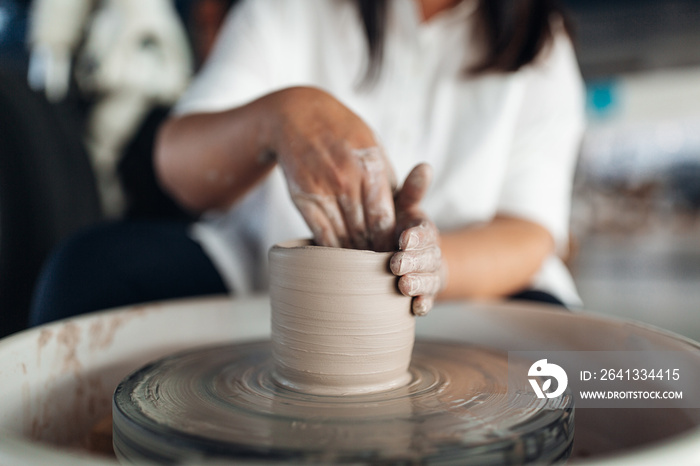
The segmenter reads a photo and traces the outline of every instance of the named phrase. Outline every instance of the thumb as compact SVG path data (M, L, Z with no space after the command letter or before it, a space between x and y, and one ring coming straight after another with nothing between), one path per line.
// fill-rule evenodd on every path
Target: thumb
M396 196L395 203L397 211L401 212L419 204L425 195L431 183L433 176L433 170L431 166L426 163L421 163L412 169Z

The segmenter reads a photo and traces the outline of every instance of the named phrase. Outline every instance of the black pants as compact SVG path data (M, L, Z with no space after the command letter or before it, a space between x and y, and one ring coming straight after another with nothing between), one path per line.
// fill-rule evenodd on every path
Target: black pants
M200 246L187 235L187 223L153 222L126 222L105 224L85 230L70 238L55 251L44 266L36 287L30 312L30 325L36 325L93 311L150 301L201 295L225 293L227 289L215 268Z
M225 293L227 289L212 263L199 244L192 240L187 233L188 224L175 222L135 221L100 225L86 230L70 238L55 251L44 266L35 290L30 315L30 325L37 325L93 311L157 300ZM528 290L512 296L513 299L528 300L562 305L561 301L550 294L534 290Z
M514 300L532 301L536 302L545 303L566 307L564 303L559 299L551 294L540 290L529 289L512 295L508 298Z

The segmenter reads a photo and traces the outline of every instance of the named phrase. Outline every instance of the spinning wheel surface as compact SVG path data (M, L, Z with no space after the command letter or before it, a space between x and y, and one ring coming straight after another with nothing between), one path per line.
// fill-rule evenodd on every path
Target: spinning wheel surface
M523 361L522 380L508 380L508 354L460 343L417 340L410 369L411 380L407 386L372 394L343 396L310 395L292 390L276 382L270 342L265 341L201 348L167 357L145 367L126 378L115 391L113 407L115 450L120 457L130 460L149 460L173 462L226 459L280 461L378 463L497 464L549 463L567 458L573 442L573 402L569 395L551 399L537 399L526 378L529 362Z

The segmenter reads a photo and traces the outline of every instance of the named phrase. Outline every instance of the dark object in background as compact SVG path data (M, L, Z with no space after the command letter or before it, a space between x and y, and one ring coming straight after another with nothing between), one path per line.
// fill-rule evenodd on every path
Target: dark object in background
M158 183L153 165L153 156L156 138L160 125L167 119L170 109L165 107L156 107L147 116L135 136L126 147L118 168L127 203L127 209L125 215L127 219L156 219L193 220L194 216L184 210L163 191Z
M66 102L52 106L40 95L30 91L26 83L28 57L25 43L30 0L0 0L0 15L6 21L0 21L0 338L26 328L28 311L33 287L41 265L51 249L61 240L80 228L94 223L102 218L93 173L82 139L84 132L84 119L91 103L81 98L73 81ZM129 147L123 170L130 200L129 218L169 218L182 219L190 217L164 195L156 183L151 163L151 150L158 125L166 115L166 109L155 109ZM174 0L179 10L185 12L202 4L208 8L203 20L208 22L207 31L216 29L232 0ZM144 173L134 173L138 169L143 169Z
M655 69L668 69L699 65L700 61L700 0L563 0L575 26L578 59L584 79L603 79L623 73L631 73Z
M49 104L42 96L31 91L23 74L10 72L0 69L0 337L25 328L32 289L40 267L47 254L60 240L81 227L101 219L100 207L91 166L80 136L82 132L79 121L68 106Z
M668 188L671 192L671 197L676 205L681 209L687 212L700 212L700 162L694 161L684 161L670 168L667 175L668 183Z

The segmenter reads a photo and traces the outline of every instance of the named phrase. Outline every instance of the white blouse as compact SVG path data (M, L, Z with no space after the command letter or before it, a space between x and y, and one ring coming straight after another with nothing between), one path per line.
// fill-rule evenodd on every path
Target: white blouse
M490 220L499 213L535 221L549 230L557 243L557 253L547 259L530 286L553 294L569 305L580 304L572 279L558 255L566 254L572 179L584 124L583 86L572 46L565 34L558 33L553 45L534 63L514 73L465 77L463 69L478 56L478 48L470 43L475 0L468 0L422 24L417 1L390 0L383 63L378 81L368 89L358 87L367 63L366 40L358 10L350 0L246 0L230 12L210 59L176 107L176 114L218 111L238 106L276 90L297 85L316 86L329 92L366 121L380 139L400 181L419 162L429 162L434 168L434 181L422 207L443 232ZM240 295L267 287L267 249L278 241L312 235L290 199L282 172L278 169L227 212L211 212L193 227L193 236L201 242L232 290Z

